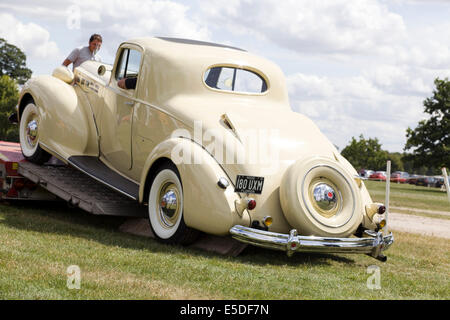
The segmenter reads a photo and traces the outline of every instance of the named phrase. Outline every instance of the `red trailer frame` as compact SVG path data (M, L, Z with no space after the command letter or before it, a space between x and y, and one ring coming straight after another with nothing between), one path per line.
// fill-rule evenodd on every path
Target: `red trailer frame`
M0 141L0 199L11 200L55 200L56 197L30 180L24 177L18 173L19 163L26 161L22 154L19 143Z

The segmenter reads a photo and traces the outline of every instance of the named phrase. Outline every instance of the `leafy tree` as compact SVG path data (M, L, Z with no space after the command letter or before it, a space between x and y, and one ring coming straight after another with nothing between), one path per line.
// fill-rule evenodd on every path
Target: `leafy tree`
M8 119L9 115L15 111L15 107L19 98L19 93L16 82L7 75L0 76L0 140L18 141L19 137L18 130L18 126L10 123Z
M436 88L433 92L433 96L426 99L423 103L425 113L431 115L429 119L420 121L418 125L415 129L408 128L406 134L407 140L404 151L412 149L412 153L406 156L405 159L412 160L416 168L424 166L429 167L450 167L450 82L447 78L443 80L437 78L434 82Z
M403 155L402 154L398 152L393 152L395 153L388 153L387 156L387 160L391 160L391 172L400 171L405 171L404 165L402 159Z
M402 158L402 162L404 167L404 171L411 173L409 174L430 175L440 175L441 173L441 169L437 167L421 166L414 165L414 158L415 157L410 154L406 153L404 153Z
M386 168L386 162L388 158L387 152L381 149L381 145L377 138L372 139L372 138L367 139L361 134L358 141L353 137L349 144L342 150L341 154L358 170L363 169L382 170Z
M0 38L0 76L7 75L13 79L15 79L19 84L23 84L31 77L32 73L30 69L26 67L26 55L17 47L11 44L7 43L4 39Z

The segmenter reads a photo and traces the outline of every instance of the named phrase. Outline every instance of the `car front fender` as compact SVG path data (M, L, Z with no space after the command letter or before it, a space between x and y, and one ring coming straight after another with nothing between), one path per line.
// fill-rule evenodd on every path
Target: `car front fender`
M52 76L41 76L31 79L25 84L21 92L19 103L19 122L21 113L32 97L39 111L41 120L39 133L40 135L40 142L43 148L65 159L73 155L98 155L97 133L89 102L84 93L78 86L73 86L62 81Z

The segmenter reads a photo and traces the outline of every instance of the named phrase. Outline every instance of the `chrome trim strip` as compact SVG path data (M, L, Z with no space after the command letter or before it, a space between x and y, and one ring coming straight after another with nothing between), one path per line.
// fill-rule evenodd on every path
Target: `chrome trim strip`
M290 234L285 234L277 233L246 227L239 225L235 225L229 231L233 238L244 243L266 248L284 251L290 256L295 252L343 253L364 253L381 260L385 257L380 253L388 249L394 241L393 233L384 236L381 232L366 234L370 237L356 238L341 238L327 237L305 236L298 235L295 229L291 230Z

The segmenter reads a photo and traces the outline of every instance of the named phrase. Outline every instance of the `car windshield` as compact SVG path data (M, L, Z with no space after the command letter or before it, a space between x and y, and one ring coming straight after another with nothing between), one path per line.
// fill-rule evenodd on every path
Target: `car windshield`
M263 77L253 71L231 67L223 67L219 66L217 67L213 67L207 70L204 77L204 80L207 86L214 89L244 93L263 93L267 91L267 84Z

